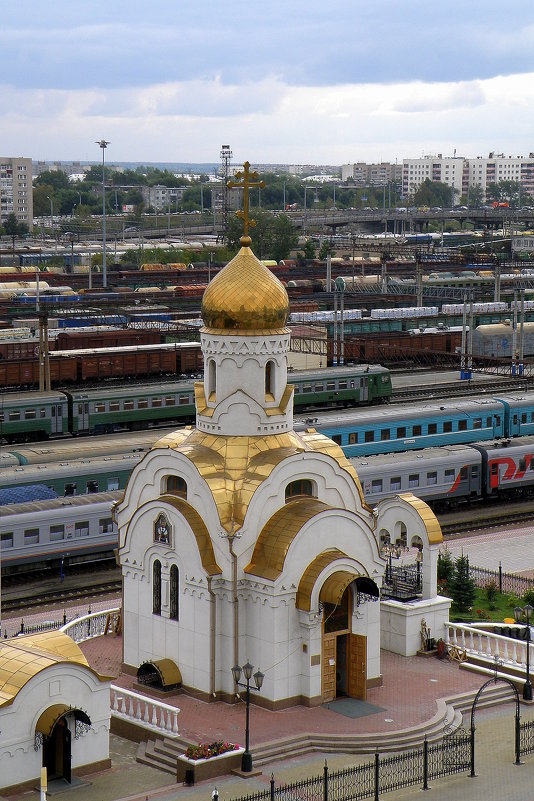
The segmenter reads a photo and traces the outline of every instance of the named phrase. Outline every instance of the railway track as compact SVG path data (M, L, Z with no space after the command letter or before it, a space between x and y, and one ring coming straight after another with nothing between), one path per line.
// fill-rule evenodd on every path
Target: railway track
M404 389L393 390L389 404L401 403L412 400L431 399L448 399L456 397L463 397L488 393L507 392L514 391L523 392L532 388L533 383L522 378L520 384L512 380L500 381L486 381L466 382L459 384L446 383L429 385L425 387L415 387Z
M90 585L61 585L53 587L46 587L32 586L9 591L2 593L2 612L9 612L25 613L31 608L46 606L59 606L82 600L90 600L107 594L120 593L122 588L122 580L111 574L108 578L100 577L97 582Z
M464 535L471 532L474 534L482 530L531 521L534 521L534 502L530 500L520 504L504 505L499 508L475 508L463 513L456 520L452 520L453 515L449 513L445 515L437 515L441 528L444 537L451 538L457 535Z

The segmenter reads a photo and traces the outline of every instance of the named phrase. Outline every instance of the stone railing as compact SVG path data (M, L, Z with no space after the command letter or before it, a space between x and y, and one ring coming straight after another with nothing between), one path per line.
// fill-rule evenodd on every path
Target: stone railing
M118 632L121 612L121 607L111 609L84 615L69 622L62 626L59 630L72 638L76 643L80 643L89 639L100 636L113 631Z
M170 737L179 735L178 720L179 708L168 705L159 701L115 685L110 685L110 704L112 717L126 721L136 726L148 729L162 735Z
M446 640L448 645L461 651L465 651L467 655L477 655L489 660L499 659L504 664L515 666L521 666L526 664L526 654L527 642L494 633L486 628L477 628L472 625L453 623L448 623L446 627ZM532 664L532 650L529 659Z

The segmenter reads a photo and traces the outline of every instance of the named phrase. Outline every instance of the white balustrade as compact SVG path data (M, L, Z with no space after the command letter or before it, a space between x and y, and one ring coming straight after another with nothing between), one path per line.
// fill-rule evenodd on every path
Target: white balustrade
M88 614L75 619L67 623L58 630L70 636L76 643L82 642L95 637L102 636L106 631L106 625L110 631L114 629L110 624L119 615L121 611L120 607Z
M454 623L447 623L447 644L465 650L467 654L483 656L487 659L499 659L505 664L516 666L526 665L526 654L527 642L513 638L503 636L492 631L492 625L484 623L483 627ZM531 650L529 662L533 664ZM516 626L520 631L525 626Z
M178 720L179 708L166 704L154 699L115 685L110 685L110 705L112 717L127 721L137 726L149 729L155 732L170 737L179 735Z

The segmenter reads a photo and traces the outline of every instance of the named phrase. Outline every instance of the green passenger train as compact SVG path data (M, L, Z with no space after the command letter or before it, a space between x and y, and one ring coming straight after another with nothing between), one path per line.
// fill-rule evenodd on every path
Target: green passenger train
M86 389L62 391L5 393L0 400L0 439L10 442L29 441L67 435L77 436L87 434L110 433L121 429L136 430L164 423L189 424L195 421L194 389L191 380L155 384L132 384L125 386L107 386L91 390ZM392 395L390 371L378 365L359 365L355 367L328 368L315 371L297 371L288 373L288 381L295 386L294 403L296 413L309 409L356 406L387 402Z

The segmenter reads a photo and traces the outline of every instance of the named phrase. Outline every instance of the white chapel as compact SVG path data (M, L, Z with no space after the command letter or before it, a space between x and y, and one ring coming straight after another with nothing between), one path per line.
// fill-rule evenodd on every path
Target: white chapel
M293 387L286 382L290 332L286 326L289 304L284 286L252 253L245 214L245 231L239 252L206 288L202 304L201 346L204 358L204 380L195 384L196 426L183 428L159 440L132 473L122 502L116 507L123 583L123 668L139 675L153 668L162 678L169 675L186 690L204 699L232 699L236 692L230 668L248 661L265 674L262 692L254 699L274 710L294 704L316 705L342 694L364 699L367 688L381 683L380 647L408 655L419 649L419 630L423 617L437 638L448 617L448 601L436 596L436 560L442 534L428 506L412 495L395 496L372 509L365 504L357 474L337 444L312 429L297 434L293 429ZM397 539L399 532L422 545L423 598L408 605L378 601L386 562L380 551L380 541Z

